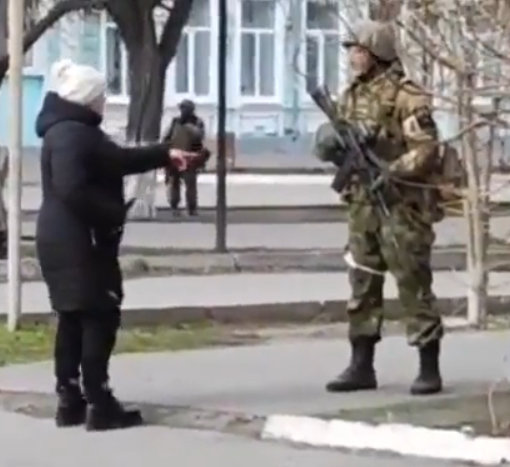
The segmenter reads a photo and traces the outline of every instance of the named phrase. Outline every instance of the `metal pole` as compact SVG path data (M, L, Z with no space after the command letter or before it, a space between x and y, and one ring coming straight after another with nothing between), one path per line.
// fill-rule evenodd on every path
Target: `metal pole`
M227 87L227 37L228 33L227 16L227 0L219 0L218 63L218 101L217 156L216 172L217 180L216 219L216 251L221 252L227 252L227 219L226 182L227 172L226 137L227 97L226 93Z
M8 192L8 318L7 325L9 331L16 331L21 313L21 278L20 261L21 217L21 191L22 187L21 172L22 140L22 103L23 45L24 0L9 0L8 16L9 36L8 40L9 70L8 81L9 99L8 103L9 113L8 133L9 137L9 169Z

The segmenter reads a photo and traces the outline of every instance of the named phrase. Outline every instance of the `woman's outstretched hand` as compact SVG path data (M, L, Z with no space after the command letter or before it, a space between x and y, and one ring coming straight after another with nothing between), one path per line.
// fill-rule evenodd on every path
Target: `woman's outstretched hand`
M173 148L169 150L169 156L172 163L179 171L183 171L187 168L189 161L198 155L196 152L185 151L178 149Z

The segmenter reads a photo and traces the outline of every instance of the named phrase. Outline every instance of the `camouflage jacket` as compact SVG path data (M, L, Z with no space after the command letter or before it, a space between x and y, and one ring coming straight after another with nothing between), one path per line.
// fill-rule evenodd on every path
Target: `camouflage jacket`
M356 80L347 88L338 101L339 110L342 116L350 121L361 121L375 132L374 152L383 160L388 161L388 168L391 174L405 183L398 185L403 198L410 203L430 203L430 190L419 188L416 183L424 184L432 176L437 159L439 137L436 125L432 116L432 106L431 97L412 81L404 77L402 73L392 67L368 81ZM405 182L415 182L416 185L406 184Z

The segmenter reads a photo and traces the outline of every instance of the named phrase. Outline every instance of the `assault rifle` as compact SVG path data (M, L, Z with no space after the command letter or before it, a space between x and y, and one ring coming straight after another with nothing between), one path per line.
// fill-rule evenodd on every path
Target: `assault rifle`
M341 193L356 174L362 184L367 187L373 202L385 217L389 216L389 211L382 192L385 182L383 175L385 171L385 166L374 153L371 147L371 143L375 134L362 124L354 125L348 122L339 114L335 103L327 86L322 86L309 93L311 98L327 118L329 123L334 131L337 140L338 150L335 157L329 160L338 168L331 186L336 192Z

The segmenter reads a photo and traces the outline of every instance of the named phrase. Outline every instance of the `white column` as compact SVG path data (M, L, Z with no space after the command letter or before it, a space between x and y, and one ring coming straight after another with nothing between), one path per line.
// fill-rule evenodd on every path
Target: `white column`
M8 289L7 293L8 303L8 330L12 332L17 329L18 323L22 308L21 259L20 243L21 239L21 202L22 180L21 166L22 148L22 92L23 70L23 48L22 43L23 35L24 9L25 5L23 0L10 0L8 5L9 31L8 51L10 56L8 90L8 104L10 115L8 128L9 136L9 144L8 223Z
M241 62L241 37L240 33L241 25L241 6L242 0L229 0L228 9L228 37L227 52L228 68L233 71L228 75L227 106L229 110L227 120L228 131L233 131L238 136L240 128L240 109L241 105L240 84Z

